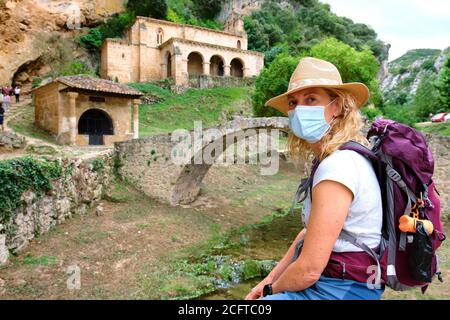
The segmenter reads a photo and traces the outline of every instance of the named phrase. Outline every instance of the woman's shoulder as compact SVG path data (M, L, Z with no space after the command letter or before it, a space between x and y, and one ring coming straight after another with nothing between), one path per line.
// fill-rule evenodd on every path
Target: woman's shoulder
M362 155L355 151L351 150L337 150L320 162L317 171L333 171L337 170L343 173L347 174L356 173L361 170L368 169L371 167L369 160Z
M352 150L336 150L322 161L322 163L331 162L343 162L352 161L358 159L365 159L365 157L357 152Z

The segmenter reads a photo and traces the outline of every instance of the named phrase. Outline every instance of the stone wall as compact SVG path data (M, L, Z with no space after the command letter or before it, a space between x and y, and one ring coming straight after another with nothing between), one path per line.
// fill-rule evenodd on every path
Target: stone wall
M171 158L175 145L179 142L172 142L170 134L163 134L140 139L136 139L115 144L115 151L117 160L120 165L119 174L146 194L161 201L172 204L187 203L194 200L200 189L202 178L210 167L206 165L175 165ZM435 169L434 180L440 196L443 216L450 216L450 137L444 137L433 135L426 135L427 139L435 157ZM235 126L236 130L243 129L271 127L282 129L288 125L281 120L287 118L257 118L253 124L251 118L243 118L242 120L229 122L227 126ZM227 135L225 130L223 136ZM208 130L204 128L204 133Z
M120 39L106 39L101 48L101 67L100 73L102 77L126 83L131 82L143 82L161 79L171 75L177 85L187 85L188 79L188 63L192 68L192 56L189 64L189 53L196 52L202 56L202 60L197 67L197 73L208 75L210 71L211 57L216 56L220 58L224 66L224 75L228 76L233 69L233 59L238 59L242 65L242 72L244 77L250 77L258 75L262 70L264 63L264 55L258 52L247 50L247 38L245 34L239 34L186 25L178 24L171 22L142 17L137 17L134 23L129 27L126 38ZM170 56L170 69L168 70Z
M27 142L26 141L25 137L17 135L17 134L12 131L6 131L4 132L0 132L0 152L11 151L17 149L21 149L25 148Z
M111 153L97 158L87 159L59 159L63 170L63 177L53 182L51 190L41 197L30 191L23 193L21 199L22 204L15 210L8 221L3 221L0 225L0 265L5 263L8 259L9 252L17 253L22 251L35 236L48 232L51 227L62 223L74 215L87 213L88 209L94 207L102 197L103 193L111 182L112 176L112 158Z
M226 143L222 143L224 139L228 139L245 131L247 141L257 133L256 129L276 129L285 130L289 124L286 117L252 118L235 117L235 119L220 126L189 131L185 138L180 141L180 135L176 139L169 133L115 143L115 156L119 175L147 195L163 202L172 204L187 203L194 201L200 190L203 178L212 164L197 163L197 161L181 164L173 159L185 153L187 158L192 156L192 160L203 155L210 155L212 149L217 148L213 158L218 160ZM215 129L214 139L209 139L212 129Z
M437 189L440 194L441 206L442 214L450 220L450 137L446 137L428 134L426 136L435 159L435 164L434 179Z
M244 86L252 86L255 82L255 78L251 77L239 78L241 77L233 77L229 76L229 77L205 75L201 75L197 76L189 76L189 87L198 88L204 88L221 87Z
M55 136L56 140L59 144L70 144L70 102L69 93L59 91L67 86L56 81L56 82L45 85L35 90L33 96L35 108L35 124L39 127ZM77 124L84 113L91 109L96 109L104 111L111 119L113 127L113 135L104 135L104 145L111 145L117 141L132 139L134 135L132 125L132 100L126 96L114 96L104 92L84 91L80 91L76 99L75 115ZM76 134L74 144L82 146L89 145L89 135L85 134ZM104 98L104 102L91 101L90 97L95 97ZM78 128L75 132L78 133Z

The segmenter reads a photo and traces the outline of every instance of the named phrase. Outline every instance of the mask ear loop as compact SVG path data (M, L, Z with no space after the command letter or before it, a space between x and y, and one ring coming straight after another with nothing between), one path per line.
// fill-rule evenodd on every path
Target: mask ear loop
M333 122L339 117L333 114L333 116L329 124L328 123L329 127L328 129L324 135L324 136L326 135L331 131L332 127L334 124ZM333 99L328 105L327 103L327 107L335 101L336 101L337 98Z

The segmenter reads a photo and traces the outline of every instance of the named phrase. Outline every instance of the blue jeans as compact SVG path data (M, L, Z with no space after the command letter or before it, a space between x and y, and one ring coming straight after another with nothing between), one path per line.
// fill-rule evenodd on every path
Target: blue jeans
M370 289L366 283L359 282L351 280L346 280L321 276L319 280L314 285L302 291L296 292L283 292L261 298L261 300L379 300L384 290L384 284L381 289Z

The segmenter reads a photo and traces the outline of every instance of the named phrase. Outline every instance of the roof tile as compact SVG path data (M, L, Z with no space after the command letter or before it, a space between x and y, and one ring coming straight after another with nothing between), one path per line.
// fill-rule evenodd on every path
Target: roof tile
M112 93L124 95L128 95L139 96L143 95L141 92L126 85L108 80L82 75L74 75L72 76L64 76L56 78L55 81L58 81L70 87L75 88L93 91Z

